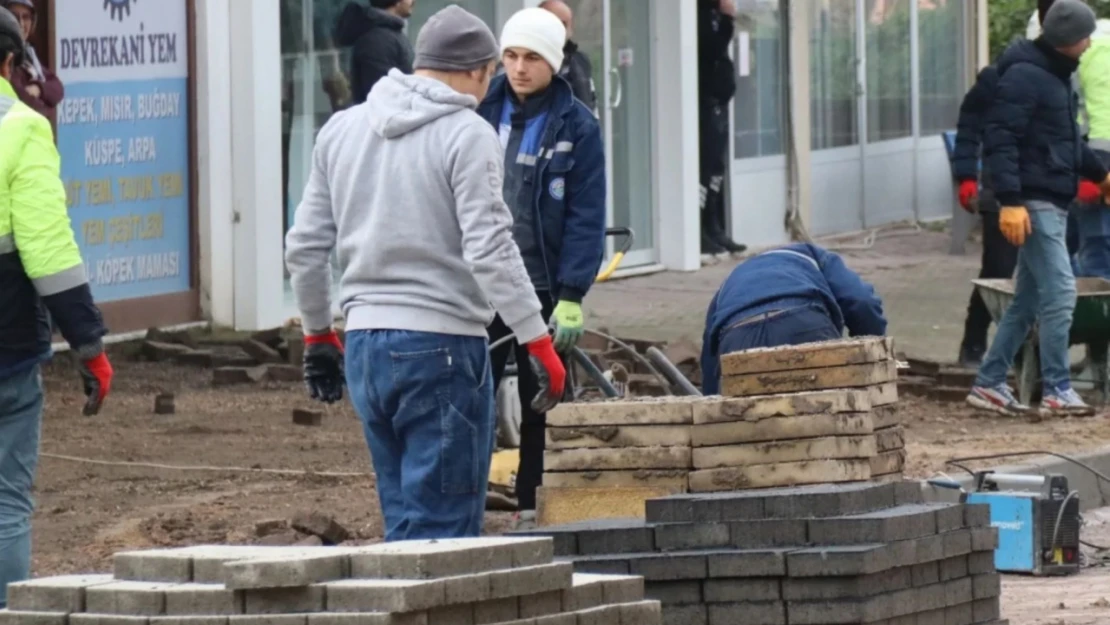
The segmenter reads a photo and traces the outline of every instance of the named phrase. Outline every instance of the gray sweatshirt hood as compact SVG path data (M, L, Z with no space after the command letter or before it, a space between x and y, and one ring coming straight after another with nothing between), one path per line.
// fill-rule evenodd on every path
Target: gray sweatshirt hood
M366 103L371 125L376 133L388 139L397 138L441 118L465 109L475 110L479 102L473 97L456 91L440 81L430 78L405 74L394 68L390 73L375 85L368 96Z

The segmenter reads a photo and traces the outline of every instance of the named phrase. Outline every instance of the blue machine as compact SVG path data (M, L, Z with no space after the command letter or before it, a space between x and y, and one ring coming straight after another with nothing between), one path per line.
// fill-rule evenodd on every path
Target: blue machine
M998 529L999 543L995 555L995 562L998 572L1021 573L1043 576L1076 574L1080 571L1079 559L1080 503L1076 492L1069 491L1066 477L1062 475L1015 475L983 471L975 474L974 492L962 494L961 499L967 503L984 503L990 506L992 526Z

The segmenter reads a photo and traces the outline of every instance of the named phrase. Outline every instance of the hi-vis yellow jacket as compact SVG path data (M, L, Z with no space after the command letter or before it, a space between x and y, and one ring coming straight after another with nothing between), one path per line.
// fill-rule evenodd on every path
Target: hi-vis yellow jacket
M96 349L106 331L100 313L93 302L83 263L68 214L64 187L60 177L60 156L54 144L52 130L48 120L20 101L10 83L0 77L0 378L15 370L32 365L50 356L51 333L46 310L50 313L66 341L77 350Z

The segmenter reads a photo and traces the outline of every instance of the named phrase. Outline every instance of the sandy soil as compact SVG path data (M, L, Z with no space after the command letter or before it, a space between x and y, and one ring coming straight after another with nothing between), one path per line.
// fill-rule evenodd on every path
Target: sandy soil
M334 516L359 542L380 541L382 526L361 428L348 404L329 408L322 427L302 427L291 424L292 408L314 408L296 383L212 389L209 371L164 364L140 363L116 358L117 382L105 413L95 418L81 417L79 383L64 357L44 369L47 403L37 495L35 575L110 570L110 554L123 549L208 543L256 543L255 524L266 519L288 518L300 511L317 510ZM902 406L910 456L907 475L922 478L944 469L944 460L954 456L1035 449L1074 452L1110 445L1110 421L1105 416L1037 424L979 415L962 406L906 398ZM1110 623L1110 587L1110 569L1089 569L1077 578L1054 580L1006 579L1004 610L1015 625L1042 625ZM355 476L291 475L225 470L188 470L96 464L63 459L59 455L109 462L351 473ZM153 413L154 396L161 392L176 393L176 415L160 416ZM508 513L489 513L487 532L502 532L509 522ZM1110 545L1110 523L1102 540Z

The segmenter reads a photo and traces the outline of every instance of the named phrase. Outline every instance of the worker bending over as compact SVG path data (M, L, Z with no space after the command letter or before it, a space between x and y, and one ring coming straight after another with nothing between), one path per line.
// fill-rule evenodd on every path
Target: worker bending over
M503 28L500 45L504 74L494 78L479 112L498 133L504 154L503 198L513 214L512 234L524 259L531 285L542 306L542 315L555 325L555 347L562 354L574 347L583 331L582 301L593 284L603 259L606 215L606 185L605 160L599 123L589 108L573 94L570 84L557 73L564 63L565 27L553 13L539 8L527 8L512 15ZM535 493L542 480L546 421L545 410L535 410L528 399L535 394L537 381L528 368L517 368L522 408L520 432L520 462L516 478L518 506L517 528L525 528L534 520ZM517 363L526 360L526 351L510 342L492 351L494 388L499 385L509 354L515 350ZM489 328L489 337L492 342L510 334L503 314Z
M538 382L529 401L545 412L563 396L565 372L556 353L528 274L512 235L513 216L502 198L502 156L496 132L474 112L485 94L498 56L497 40L481 20L453 4L433 15L421 30L415 45L414 76L395 69L373 86L365 103L333 115L318 134L310 176L286 243L286 260L306 333L304 374L311 396L329 403L341 399L344 374L370 450L388 541L476 536L481 535L495 427L494 390L485 330L494 317L491 302L523 347L521 360ZM346 355L332 327L329 257L338 250L341 304L346 320Z
M0 7L0 155L0 294L0 608L5 608L7 584L29 578L31 558L32 487L37 467L44 400L40 363L52 356L47 310L76 357L87 400L83 412L89 416L97 414L110 389L113 371L103 349L102 338L107 332L87 282L85 267L69 220L65 191L60 176L60 161L49 120L20 101L10 81L13 73L24 62L24 46L19 23L9 10Z
M711 301L707 313L701 360L704 394L711 395L720 393L720 356L727 353L757 348L808 343L842 338L845 326L852 337L885 335L887 322L883 314L882 303L874 288L846 266L839 256L813 244L794 244L755 255L735 268Z

